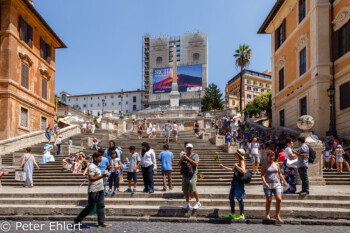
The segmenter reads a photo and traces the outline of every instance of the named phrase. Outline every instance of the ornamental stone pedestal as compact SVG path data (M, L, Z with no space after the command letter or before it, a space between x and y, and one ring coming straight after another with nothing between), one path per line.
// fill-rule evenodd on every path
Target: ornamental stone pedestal
M310 185L326 185L325 179L323 178L322 161L322 152L325 148L322 146L322 142L313 138L311 133L310 130L314 125L314 120L311 116L307 115L305 115L298 118L297 124L298 128L303 131L300 135L300 137L304 137L305 139L305 143L313 149L316 153L316 157L313 164L309 163L308 172L308 176ZM301 184L301 181L298 172L296 172L297 176L296 177L297 184Z

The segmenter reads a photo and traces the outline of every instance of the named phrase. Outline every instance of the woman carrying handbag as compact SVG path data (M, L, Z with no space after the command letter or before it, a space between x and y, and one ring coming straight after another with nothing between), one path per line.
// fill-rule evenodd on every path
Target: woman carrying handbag
M31 148L29 147L26 148L26 153L24 154L22 158L21 167L26 175L26 179L24 182L24 187L29 186L31 189L33 186L33 177L34 163L38 170L40 169L38 165L35 160L34 156L31 155Z
M235 158L239 161L235 164L233 168L231 168L227 167L222 164L219 164L221 168L227 170L225 171L233 172L234 174L232 181L231 186L229 197L230 202L231 212L224 217L228 218L232 218L238 220L243 220L245 219L244 210L244 205L243 198L246 196L244 183L241 182L241 177L247 172L245 160L244 162L245 152L245 150L239 148L235 154ZM239 204L240 213L239 215L235 215L235 205L234 198L236 198Z
M297 157L292 153L293 144L292 140L288 138L286 141L287 146L285 150L285 160L283 164L284 177L287 183L287 187L284 191L284 194L295 194L296 192L296 174L295 169L297 164L296 164L298 160L296 159Z

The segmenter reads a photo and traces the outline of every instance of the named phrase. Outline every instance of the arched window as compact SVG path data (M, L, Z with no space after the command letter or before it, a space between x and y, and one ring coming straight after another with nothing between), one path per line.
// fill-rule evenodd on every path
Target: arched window
M63 94L62 97L62 101L65 102L66 102L66 94Z
M193 56L193 62L199 62L200 55L198 54L200 53L194 53Z
M156 60L156 64L157 66L161 66L162 64L162 57L157 57Z

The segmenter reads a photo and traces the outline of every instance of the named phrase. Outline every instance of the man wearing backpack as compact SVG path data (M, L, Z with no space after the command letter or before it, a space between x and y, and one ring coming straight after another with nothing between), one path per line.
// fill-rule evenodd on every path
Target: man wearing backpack
M189 143L189 144L186 145L186 154L182 154L182 156L178 164L181 168L182 180L182 189L185 194L186 204L182 207L185 209L189 210L191 207L189 202L190 194L192 192L196 200L196 203L193 209L198 209L201 207L201 203L199 201L199 195L196 189L197 175L197 169L199 162L199 158L198 154L193 153L193 145Z
M308 171L309 157L309 149L308 145L305 144L305 138L303 137L299 137L298 140L298 144L300 147L299 152L293 151L296 155L298 158L298 164L297 166L299 175L302 182L302 190L296 194L307 195L309 194L309 183L307 169Z

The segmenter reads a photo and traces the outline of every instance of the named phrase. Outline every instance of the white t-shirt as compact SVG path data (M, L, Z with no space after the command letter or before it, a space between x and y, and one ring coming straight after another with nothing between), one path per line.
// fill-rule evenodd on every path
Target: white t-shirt
M118 155L116 158L111 160L112 165L111 172L116 172L116 171L115 167L120 165L119 164L120 158L119 160Z
M88 127L87 126L85 122L82 126L84 128Z
M289 155L292 154L292 149L289 147L288 146L285 150L285 159L289 159Z
M250 143L249 148L250 150L251 148L251 154L259 154L259 143Z
M62 139L61 138L57 138L56 141L56 145L59 144L61 144Z

